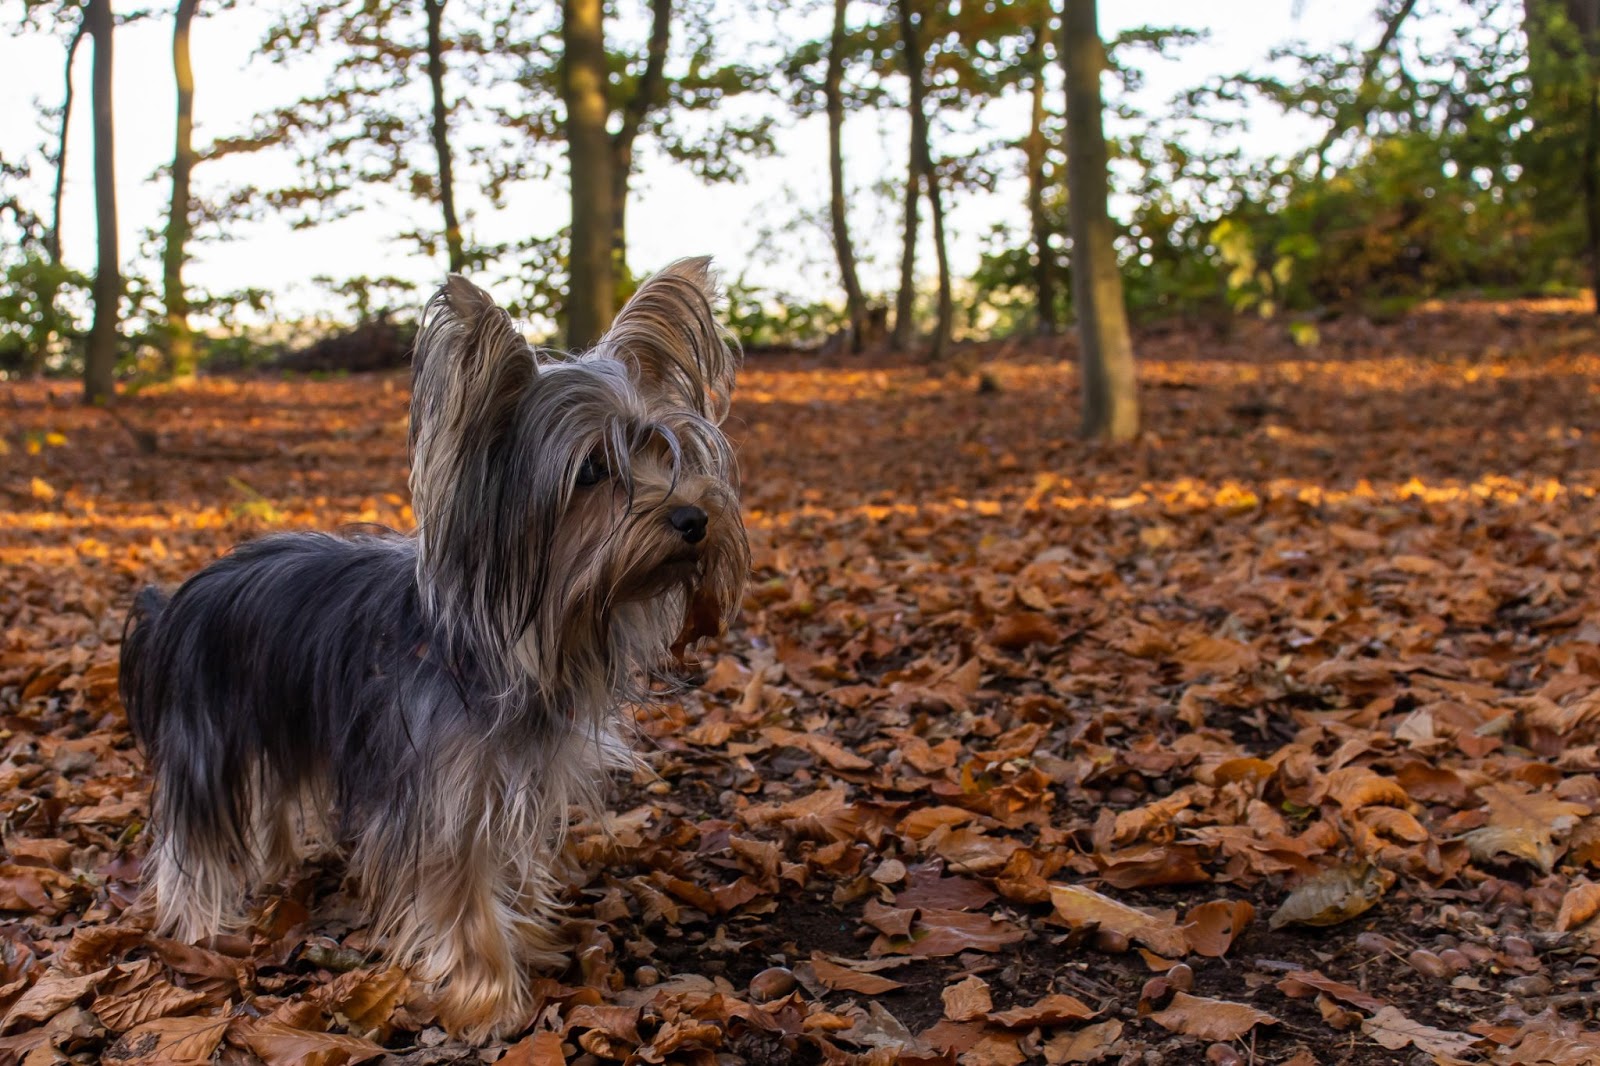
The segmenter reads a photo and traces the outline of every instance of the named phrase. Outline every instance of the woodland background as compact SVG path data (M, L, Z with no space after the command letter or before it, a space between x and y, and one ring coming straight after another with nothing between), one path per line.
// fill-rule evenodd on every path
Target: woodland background
M1600 1051L1600 338L1594 300L1600 218L1600 0L1383 0L1364 39L1287 46L1263 66L1190 86L1161 110L1131 114L1128 90L1162 54L1181 56L1199 28L1149 27L1100 41L1093 3L841 3L806 7L821 33L787 37L791 4L759 9L694 0L546 5L366 0L273 8L264 62L322 62L332 75L243 129L196 144L181 110L198 94L183 47L194 20L241 18L250 8L206 0L157 7L0 0L0 21L90 75L86 102L38 85L45 144L0 144L0 1064L508 1063L936 1063L1595 1064ZM277 292L208 289L202 251L274 217L315 226L399 191L430 221L395 233L410 254L516 291L517 312L556 345L589 342L636 282L627 229L646 160L728 183L808 112L834 128L824 213L774 200L757 233L769 245L823 235L829 255L790 291L730 283L730 321L748 351L728 429L738 452L753 574L739 619L703 652L698 686L635 713L650 769L616 785L611 808L575 827L567 855L569 966L535 976L537 1010L509 1041L469 1049L438 1027L429 991L383 961L334 861L262 890L249 927L195 946L153 936L136 909L149 784L115 693L122 618L141 584L174 585L242 540L276 530L414 524L406 493L407 345L424 292L401 276L326 277L349 312L336 322L292 308ZM63 130L88 121L102 146L137 99L109 97L117 34L150 19L172 24L178 107L168 210L135 249L118 248L111 153L96 150L94 212L62 208ZM459 190L493 198L549 173L572 175L560 227L511 233L455 206ZM951 276L949 206L1015 189L1028 224L994 231L972 276ZM880 187L836 131L909 108L896 179ZM1314 135L1263 149L1235 126L1247 100L1306 117ZM1025 138L988 140L974 117L1007 100L1030 116ZM295 180L215 185L195 178L231 158ZM100 232L95 266L63 260L63 225ZM855 238L884 204L901 236L880 248Z
M797 37L792 4L765 9L696 0L522 6L460 1L314 3L276 8L257 61L304 71L303 97L269 104L247 127L193 138L194 98L219 88L195 83L188 47L194 21L240 19L232 4L183 3L174 9L10 0L0 15L41 49L60 49L62 82L24 87L40 112L41 143L0 145L0 372L82 372L97 395L117 373L184 374L204 366L258 365L331 324L278 313L267 290L214 291L187 267L205 242L250 240L253 224L272 216L309 228L367 208L376 189L403 192L431 210L431 220L396 232L402 253L515 285L513 309L558 343L584 344L636 283L628 249L628 204L644 158L715 183L736 182L797 118L827 114L832 188L825 214L776 198L763 219L741 220L769 243L825 232L835 260L789 292L733 284L733 323L755 345L812 345L839 331L944 355L952 340L1055 333L1074 320L1072 202L1117 204L1108 249L1135 321L1275 316L1308 343L1319 317L1353 311L1389 317L1429 297L1465 291L1493 296L1571 292L1588 282L1600 229L1596 187L1595 14L1580 0L1386 0L1373 11L1370 40L1287 43L1267 57L1241 57L1239 72L1189 85L1161 110L1131 111L1126 101L1151 64L1177 59L1207 33L1203 26L1143 26L1105 42L1104 103L1118 118L1108 169L1088 147L1103 101L1086 98L1080 122L1066 123L1068 70L1098 70L1103 58L1093 22L1067 27L1051 3L802 5L821 37ZM151 218L137 250L116 247L116 183L147 178L110 172L116 121L110 90L116 25L171 20L177 116L170 166L147 180L171 186L165 218ZM462 181L495 205L535 176L571 174L570 222L543 233L482 229L456 206ZM1026 228L996 228L972 277L951 277L942 218L951 202L994 196L1000 187L1025 198ZM71 222L100 232L98 264L62 261L63 191L72 122L94 127L94 221L80 196ZM411 317L427 294L398 276L319 277L358 320ZM840 129L892 112L911 115L900 180L883 180L878 161L842 159ZM1246 127L1262 105L1311 120L1306 144L1261 143ZM1028 111L1027 133L1013 143L986 138L974 119L999 100ZM864 207L902 219L899 247L860 247ZM896 285L864 291L859 260L900 262ZM260 161L217 184L196 179L241 155ZM1067 195L1069 157L1086 166L1077 197Z

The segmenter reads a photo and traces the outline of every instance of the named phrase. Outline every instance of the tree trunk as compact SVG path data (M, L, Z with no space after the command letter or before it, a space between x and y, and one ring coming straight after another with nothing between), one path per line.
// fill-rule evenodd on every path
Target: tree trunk
M910 7L911 0L898 0L896 5L901 29L903 57L909 76L911 128L906 189L901 272L892 342L896 350L907 350L914 339L913 309L915 296L915 253L919 224L918 211L924 154L919 147L923 140L922 128L916 117L924 114L923 101L924 85L922 75L924 58Z
M929 124L926 109L925 57L920 35L910 19L909 0L900 3L902 34L906 47L904 55L910 87L912 139L912 154L918 161L921 180L929 201L937 266L937 317L929 355L930 361L940 361L946 354L950 344L953 326L953 306L950 275L945 238L943 201L937 173L931 158Z
M1054 265L1049 245L1050 228L1044 205L1046 144L1044 135L1045 107L1045 47L1048 31L1048 21L1042 20L1033 30L1034 37L1029 59L1031 78L1031 112L1029 132L1024 143L1027 174L1027 202L1033 246L1033 268L1037 308L1037 332L1043 336L1052 336L1059 332L1055 301Z
M572 209L569 289L566 310L566 344L571 350L591 346L600 338L614 314L614 299L611 146L606 126L609 108L607 97L607 60L604 47L602 0L564 0L562 29L564 45L563 76Z
M182 274L190 228L190 184L195 155L192 145L194 80L190 56L190 31L199 0L179 0L175 18L173 42L173 61L177 95L176 132L172 171L171 199L163 260L164 299L167 316L168 370L175 375L192 374L195 368L194 343L188 320L188 304Z
M454 200L451 152L448 139L448 109L444 98L443 13L447 0L424 0L427 19L427 38L426 42L427 64L432 102L432 140L436 155L440 203L442 208L449 272L459 273L465 269L463 240Z
M627 261L626 212L629 187L633 169L635 141L645 118L660 103L664 66L669 44L672 0L651 0L652 27L647 49L646 67L631 97L624 106L620 128L611 136L612 250L613 260L617 267L625 270Z
M831 189L830 209L834 247L840 268L850 326L850 351L859 355L863 349L866 329L866 308L848 228L842 155L842 129L844 117L844 105L842 92L847 0L835 0L834 16L825 83L825 94L829 136L829 165Z
M1587 259L1590 273L1591 297L1596 315L1600 315L1600 0L1567 0L1568 13L1580 36L1583 45L1586 107L1584 123L1585 135L1581 159Z
M98 264L92 290L94 316L85 359L84 396L86 403L104 403L113 397L115 364L117 359L119 302L122 289L119 262L113 152L112 61L114 23L109 0L88 0L85 17L89 32L94 36L92 95L95 194L98 252Z
M52 198L52 220L50 230L46 238L47 251L53 263L60 265L62 257L61 233L62 213L70 120L74 99L73 69L76 53L85 35L88 19L84 16L69 41L65 62L64 90L58 146L55 161L54 184Z
M1068 150L1069 213L1072 242L1072 287L1078 320L1083 398L1083 436L1098 439L1124 442L1138 435L1136 372L1108 208L1108 159L1102 124L1103 111L1100 78L1105 65L1104 49L1098 34L1096 0L1065 0L1062 58L1065 67Z
M938 275L937 319L929 356L930 361L941 361L949 351L953 331L953 307L951 277L946 248L943 202L937 171L932 164L927 145L927 121L922 121L923 178L929 198Z
M1570 207L1562 192L1573 187L1569 167L1578 168L1577 182L1584 219L1584 244L1595 311L1600 315L1600 0L1523 0L1523 26L1528 44L1529 76L1544 105L1540 110L1555 127L1565 130L1581 126L1583 133L1576 160L1565 158L1553 166L1546 163L1534 186L1542 194L1551 194L1551 207L1544 212L1549 220Z
M1600 316L1600 168L1600 125L1600 88L1595 85L1591 74L1591 84L1588 91L1588 101L1582 159L1583 172L1583 194L1585 218L1586 250L1590 276L1591 298L1594 312Z

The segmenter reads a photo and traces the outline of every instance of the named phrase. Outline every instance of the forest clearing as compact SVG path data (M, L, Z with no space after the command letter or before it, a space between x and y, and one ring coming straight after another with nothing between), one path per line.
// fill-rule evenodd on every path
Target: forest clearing
M1394 323L1328 321L1315 348L1297 348L1274 323L1162 329L1139 336L1145 435L1122 447L1075 440L1071 340L989 344L962 370L895 357L751 356L729 420L754 558L742 614L700 659L698 685L637 715L651 770L614 788L605 826L579 824L568 841L570 966L538 977L528 1031L478 1050L447 1038L422 987L381 961L350 908L338 863L314 864L256 900L249 929L195 946L155 937L129 911L137 892L149 785L116 696L116 657L126 608L141 583L175 584L242 540L280 529L407 528L405 375L216 377L149 388L111 412L80 406L69 382L12 385L0 447L0 720L6 859L0 870L0 1057L12 1062L229 1063L655 1062L1584 1063L1600 1059L1594 1017L1600 934L1600 613L1596 606L1600 516L1600 333L1575 301L1432 304Z

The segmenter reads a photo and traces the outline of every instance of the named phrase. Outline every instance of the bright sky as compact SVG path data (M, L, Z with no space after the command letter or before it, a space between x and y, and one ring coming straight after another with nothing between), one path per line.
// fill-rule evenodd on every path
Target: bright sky
M683 255L711 253L726 274L807 297L830 296L838 287L825 234L819 227L784 233L780 228L801 211L818 212L827 205L826 125L820 117L787 124L779 136L780 155L751 165L745 183L709 187L672 162L646 152L629 207L630 264L642 273ZM324 227L294 232L278 220L238 226L231 241L198 243L188 277L214 292L250 286L273 290L280 314L322 310L340 305L311 281L312 276L396 275L431 289L445 269L393 235L418 223L437 228L432 209L379 193L363 212ZM1101 3L1102 35L1136 25L1182 25L1210 31L1209 41L1182 50L1176 62L1144 57L1146 82L1136 101L1158 113L1173 94L1215 75L1263 64L1269 49L1288 40L1375 42L1380 30L1370 4L1257 0L1199 6L1188 0ZM163 225L170 187L156 172L171 161L174 105L169 16L119 27L115 55L116 162L123 256L132 260L145 245L151 263L160 251L145 236ZM196 82L196 145L245 130L254 114L299 97L309 68L280 68L255 55L266 17L257 6L198 19L192 36ZM0 155L13 162L55 135L42 129L33 101L60 103L63 43L40 34L0 36L0 69L7 71L6 107L0 107ZM89 110L90 48L86 41L75 70L78 94L69 153L64 226L65 257L72 266L92 271L95 256ZM506 210L495 214L471 187L457 195L478 216L469 228L489 239L549 234L564 225L567 208L564 172L517 190ZM1021 181L1010 181L991 194L967 193L956 198L949 216L952 266L959 278L976 267L983 237L996 221L1025 226ZM862 189L903 168L905 132L900 115L850 117L846 132L846 180ZM852 200L852 224L867 255L863 278L870 289L891 289L898 272L898 207L863 193ZM1316 139L1321 130L1259 110L1245 139L1263 154ZM260 156L202 166L195 180L200 196L231 180L290 175L285 163ZM970 119L984 140L1018 136L1025 127L1026 105L1019 100ZM757 9L737 24L738 35L760 38L772 17ZM35 153L35 210L48 213L47 168ZM17 13L13 0L0 4L6 23ZM492 289L508 297L513 286L490 279ZM931 272L931 251L919 257ZM119 13L136 5L116 2Z

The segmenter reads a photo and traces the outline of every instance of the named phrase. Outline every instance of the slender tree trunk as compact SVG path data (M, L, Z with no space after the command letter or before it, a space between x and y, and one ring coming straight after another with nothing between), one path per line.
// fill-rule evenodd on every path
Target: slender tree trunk
M45 238L46 251L53 265L62 266L62 228L64 188L71 115L74 101L74 84L73 77L76 54L86 34L87 19L82 16L69 41L65 57L63 98L57 147L54 159L51 224ZM27 369L31 375L37 376L43 373L56 332L51 329L27 355ZM53 318L60 287L53 279L45 284L38 296Z
M1583 173L1583 194L1586 228L1586 253L1590 275L1591 297L1594 312L1600 316L1600 94L1600 87L1594 83L1595 75L1591 73L1582 159Z
M842 153L842 130L844 118L844 102L842 93L847 0L835 0L833 25L824 87L829 134L830 210L834 245L840 269L850 327L850 351L858 355L863 350L866 327L866 310L848 227Z
M168 370L175 375L192 374L195 368L195 351L188 318L188 303L182 275L190 226L190 185L195 156L192 144L194 81L190 55L190 30L200 0L179 0L175 18L173 44L173 61L177 95L176 133L172 172L171 199L163 260L164 299L167 316Z
M1108 212L1108 155L1102 126L1103 110L1100 81L1105 64L1104 49L1098 34L1096 0L1065 0L1062 56L1065 68L1068 141L1069 212L1072 240L1072 282L1080 342L1083 394L1083 433L1085 437L1124 442L1137 436L1139 426L1136 372L1110 218Z
M627 256L626 213L634 159L633 138L627 138L625 142L616 134L611 134L612 153L609 170L611 186L610 194L611 230L609 245L611 257L619 275L626 269Z
M1042 20L1033 28L1034 39L1029 62L1031 74L1031 111L1029 132L1024 144L1027 169L1027 201L1034 254L1033 267L1038 319L1037 328L1040 335L1051 336L1059 332L1055 301L1055 278L1049 242L1050 228L1044 205L1046 144L1044 135L1045 107L1045 45L1049 25Z
M926 108L925 57L918 27L913 24L908 0L903 0L899 6L903 40L906 46L903 54L910 86L911 151L929 202L936 256L938 293L936 326L931 340L930 361L940 361L949 350L953 326L953 306L950 274L945 241L943 200L937 173L931 158L929 124Z
M911 130L908 160L900 282L892 340L895 350L906 350L911 346L915 332L913 318L915 291L915 253L919 224L918 211L924 154L919 147L922 142L922 130L916 116L923 115L923 54L910 7L911 0L898 0L896 5L901 29L903 56L909 75Z
M588 347L600 338L614 314L614 297L611 146L606 127L609 108L607 97L607 61L604 46L602 0L563 0L564 59L562 69L570 175L572 220L566 344L573 349Z
M663 86L664 65L670 41L672 0L651 0L652 28L647 47L646 66L633 94L624 107L620 127L611 137L612 253L617 268L625 271L627 262L626 217L628 193L633 170L635 141L645 118L659 104Z
M1583 48L1583 72L1586 85L1585 135L1581 159L1587 259L1590 273L1591 296L1596 315L1600 315L1600 0L1567 0L1568 15L1579 33Z
M432 140L436 155L440 201L443 214L445 239L450 273L460 273L465 267L463 240L454 199L451 151L448 138L448 109L444 98L443 13L447 0L424 0L427 19L427 64L432 103Z
M937 171L932 164L927 145L927 122L923 121L923 178L929 199L938 276L937 319L929 355L930 361L941 361L948 352L953 334L953 304L951 278L945 238L943 200Z
M92 291L94 315L85 361L85 403L103 403L114 396L114 375L118 345L118 306L122 289L119 265L113 150L112 68L114 23L109 0L88 0L85 16L89 31L94 37L92 100L98 264Z
M70 119L74 101L73 67L77 51L86 33L87 21L86 15L80 21L69 42L66 55L63 100L52 196L52 223L46 238L47 251L54 263L59 265L62 259L61 226Z

